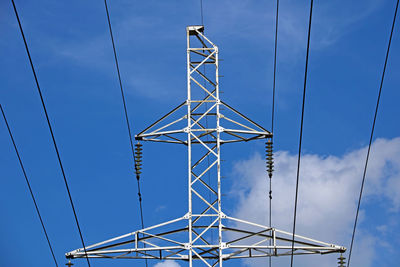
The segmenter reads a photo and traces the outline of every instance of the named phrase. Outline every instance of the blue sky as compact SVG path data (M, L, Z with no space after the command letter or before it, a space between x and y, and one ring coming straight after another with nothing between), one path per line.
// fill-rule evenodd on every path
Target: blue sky
M16 2L54 129L85 239L88 244L138 229L140 225L135 181L126 128L108 31L103 1L20 1ZM315 1L309 64L309 73L304 128L303 151L310 160L302 172L303 182L312 181L313 177L334 183L335 196L325 199L328 213L337 216L322 218L318 225L337 219L342 221L315 231L318 236L331 238L339 226L344 234L337 239L349 247L350 237L349 226L353 219L365 148L367 144L395 5L395 0ZM200 1L135 1L119 0L109 4L131 123L135 133L184 100L186 89L186 25L200 24ZM52 144L11 4L3 0L0 4L0 55L1 59L0 86L0 100L7 115L60 264L64 264L63 253L81 246ZM207 36L219 46L222 61L220 66L222 99L268 128L270 124L275 1L204 1L204 19ZM361 234L354 257L365 260L362 266L393 266L400 253L393 249L400 241L398 233L400 176L399 122L400 44L397 22L393 38L375 134L382 141L374 143L371 168L367 180L368 193L362 207ZM53 266L52 261L4 123L0 123L0 207L3 218L0 223L2 257L0 263L5 266ZM277 160L290 162L297 150L304 68L309 1L281 0L278 50L275 147L280 153ZM144 143L144 169L142 183L145 225L151 225L183 215L186 209L185 200L186 151L183 147ZM262 141L229 147L223 170L230 178L225 187L227 213L243 215L241 207L254 198L260 206L267 205L254 189L263 173L257 172L263 148ZM285 190L284 185L294 185L296 174L277 162L275 194L288 197L281 202L293 203L293 191ZM318 214L311 188L309 194L306 188L300 193L299 203L304 205L304 212L298 215L317 220ZM332 169L350 170L338 181ZM93 266L109 266L109 261L95 261ZM226 265L241 266L250 263L238 261ZM303 221L298 230L308 231L307 223ZM116 266L127 266L130 262L117 262ZM244 169L248 172L237 171L243 163ZM282 221L282 228L291 226ZM85 266L83 260L75 266Z

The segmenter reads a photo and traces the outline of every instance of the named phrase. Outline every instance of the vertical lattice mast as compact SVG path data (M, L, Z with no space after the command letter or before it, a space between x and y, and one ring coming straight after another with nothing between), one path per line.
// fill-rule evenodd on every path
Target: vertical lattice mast
M203 266L222 266L223 262L231 259L252 258L292 255L292 234L267 226L228 216L222 211L221 202L221 145L225 144L262 139L271 140L271 133L220 99L218 67L218 48L204 35L204 26L188 26L186 30L187 38L187 99L175 108L135 136L136 140L160 142L187 146L188 156L188 210L185 216L88 246L86 251L82 248L66 253L68 259L89 257L94 258L130 259L185 260L190 267L196 262ZM295 244L293 251L294 255L340 253L346 251L344 247L319 241L295 234Z
M221 194L220 135L220 111L218 63L218 48L202 34L204 31L204 26L190 26L186 28L187 34L187 106L188 113L187 120L188 168L188 180L189 204L188 208L189 222L189 239L190 247L189 257L190 267L192 263L193 252L198 258L202 256L192 249L196 244L198 234L193 227L197 222L202 223L207 222L204 217L208 218L211 217L210 224L202 232L202 236L206 236L210 237L212 235L205 233L213 231L216 224L218 231L218 244L213 247L218 249L218 256L221 267L222 265L222 225ZM203 178L211 171L216 164L216 172L217 186L216 191L211 183L207 183ZM193 137L205 150L198 161L195 160L192 144ZM193 197L194 195L203 201L203 210L193 209ZM212 116L216 118L212 122L214 127L210 129L206 129L201 121ZM206 76L205 66L202 73L200 67L204 65L208 67L211 66L211 73L207 72L211 78L215 74L214 82ZM191 37L196 38L203 47L191 47ZM211 164L206 166L200 164L208 157L211 157ZM202 91L206 94L193 94L193 96L198 96L192 98L192 89ZM206 189L201 191L197 189L200 184L204 185ZM206 107L203 114L195 113L199 109L203 109ZM214 197L207 200L205 192ZM214 139L212 143L204 137L210 137ZM194 55L197 55L198 61L194 60ZM197 170L201 167L203 167L202 171ZM209 109L207 104L212 105ZM192 82L194 83L193 89Z

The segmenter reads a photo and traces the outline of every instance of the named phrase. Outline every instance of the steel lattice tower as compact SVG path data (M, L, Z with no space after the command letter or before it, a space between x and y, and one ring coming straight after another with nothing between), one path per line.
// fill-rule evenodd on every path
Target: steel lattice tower
M172 143L187 146L188 154L188 212L179 218L104 241L87 247L85 252L83 248L66 253L66 258L93 258L183 260L188 262L190 266L199 264L205 266L222 266L224 261L237 258L251 258L292 255L292 234L287 232L241 219L230 217L223 212L221 201L221 148L222 144L272 138L271 133L220 99L218 64L218 47L204 35L204 26L190 26L186 28L187 36L187 99L181 104L144 130L135 136L136 140ZM295 234L294 255L311 254L340 253L346 251L344 247L319 241ZM213 178L211 182L204 178L209 175ZM207 67L207 73L203 70Z

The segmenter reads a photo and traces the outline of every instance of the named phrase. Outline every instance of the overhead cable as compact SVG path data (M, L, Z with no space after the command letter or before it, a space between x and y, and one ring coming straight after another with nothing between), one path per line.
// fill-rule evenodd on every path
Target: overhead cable
M275 31L274 55L274 59L273 80L272 105L271 120L271 131L274 135L274 126L275 104L275 99L276 77L277 48L278 34L278 24L279 4L279 0L277 0L276 5ZM272 151L273 137L272 135L270 147L271 145L271 163L267 167L269 171L269 227L272 227L272 174L273 166ZM269 257L269 267L273 266L272 265L272 257ZM270 245L272 244L272 240L270 240ZM272 250L270 248L270 254Z
M56 152L58 161L62 174L65 185L73 212L75 220L78 230L81 242L85 253L88 266L90 267L89 257L88 259L85 243L79 223L74 204L72 198L68 183L58 148L48 114L42 93L40 87L36 73L31 56L29 50L27 42L25 37L20 19L15 5L14 0L11 0L19 27L22 36L26 51L34 77L37 89L39 94L43 109L51 136L54 148Z
M0 103L0 109L5 123L11 140L15 151L22 171L29 191L33 202L35 207L36 212L39 218L44 234L46 239L53 259L56 266L58 267L58 264L54 253L53 248L46 230L45 225L44 223L37 204L35 196L32 189L27 175L21 158L18 150L11 130L9 125L4 111Z
M294 257L294 243L295 239L296 221L297 206L298 198L299 178L300 170L301 156L302 140L303 130L304 112L306 92L307 79L308 67L309 52L310 42L311 31L312 19L313 4L313 0L311 0L309 16L308 32L307 47L305 67L304 84L303 90L302 105L301 121L299 141L299 146L298 157L297 168L296 185L295 200L294 213L292 238L291 259L291 265L289 266L293 267Z
M135 154L135 150L132 137L131 129L130 125L129 120L126 103L125 96L122 83L119 66L117 54L114 40L108 8L107 2L106 0L104 1L106 10L107 18L112 45L117 72L120 88L122 99L124 111L125 118L128 131L131 150L133 157L135 167L136 165L136 161L134 156ZM144 228L144 224L142 204L142 197L140 187L140 180L137 176L137 185L140 209L141 224L142 228Z
M395 8L394 16L391 29L389 40L387 48L385 60L381 78L378 96L374 115L371 132L369 142L365 163L360 191L358 202L352 235L350 248L349 251L348 262L347 266L349 267L351 258L354 240L358 218L362 197L365 181L368 164L370 153L374 132L376 120L378 112L381 95L385 74L389 55L390 48L396 20L399 3L399 0L397 1Z
M140 170L138 170L139 165L137 164L135 156L135 150L133 142L132 133L129 121L125 96L120 72L118 59L116 49L112 28L109 12L108 5L106 0L104 0L110 36L112 44L113 51L117 73L119 84L122 99L125 118L129 136L130 145L136 173L137 186L139 203L140 214L141 224L142 230L144 227L144 220L142 202L142 197L140 183L140 175L139 177ZM146 266L148 265L146 258L145 260Z
M272 103L271 128L271 132L274 132L274 123L275 103L275 98L276 78L276 74L277 56L277 52L278 32L278 28L279 8L279 0L277 0L276 6L276 10L275 29L275 35L274 54L274 61L273 80L273 92Z
M204 26L203 11L203 0L200 0L200 4L201 16L201 25Z

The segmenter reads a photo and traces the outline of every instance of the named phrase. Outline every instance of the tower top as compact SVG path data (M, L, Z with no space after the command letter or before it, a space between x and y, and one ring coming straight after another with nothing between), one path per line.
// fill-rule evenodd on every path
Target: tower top
M195 25L193 26L187 26L186 28L189 33L189 35L197 35L198 33L196 31L204 33L204 26L200 25Z

